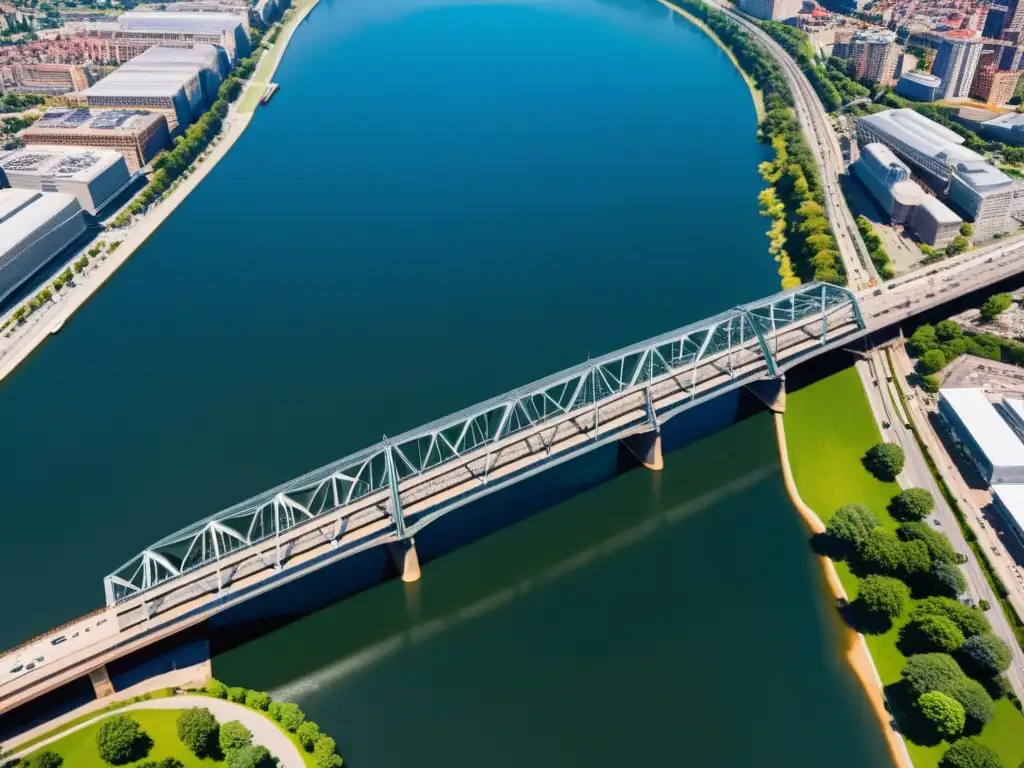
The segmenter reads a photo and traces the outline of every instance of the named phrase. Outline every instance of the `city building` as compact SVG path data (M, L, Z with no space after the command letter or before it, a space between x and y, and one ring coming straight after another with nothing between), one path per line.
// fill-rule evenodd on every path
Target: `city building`
M896 33L887 31L882 32L861 30L856 33L848 47L849 72L856 78L889 85L893 83L900 52L895 43Z
M87 109L51 109L31 126L20 133L20 138L27 146L44 145L56 145L99 148L115 150L124 156L129 172L133 173L149 163L156 154L170 145L170 138L166 117L163 113L131 110L113 110L94 112Z
M880 143L871 143L863 147L859 157L853 165L854 173L867 189L878 204L890 216L892 224L901 224L907 222L925 195L919 185L912 181L910 169L886 146Z
M897 94L914 101L928 102L934 101L941 85L941 79L934 75L920 71L910 71L901 75L895 89Z
M218 35L232 65L238 60L248 55L250 51L250 42L247 29L248 23L246 14L170 12L142 12L132 11L122 15L118 21L120 30L133 33L162 34L191 34Z
M170 67L166 68L142 66L132 67L126 64L84 92L88 107L105 107L154 110L162 112L166 118L169 131L172 135L184 130L201 110L203 101L199 67L194 66Z
M1021 224L1020 220L1024 212L1024 184L1014 180L984 160L956 163L952 176L947 199L956 208L967 215L974 223L974 239L982 239L999 233L1015 231Z
M995 484L991 488L994 506L1019 541L1024 544L1024 484Z
M189 48L154 46L120 66L119 72L155 73L180 72L186 85L186 92L195 118L216 99L218 89L222 81L217 47L205 44L197 44ZM195 87L191 86L196 75Z
M969 92L972 99L995 105L1006 105L1013 96L1018 82L1022 74L1022 71L1006 71L995 69L994 65L983 65L978 67Z
M131 31L122 30L118 24L101 22L68 26L62 33L67 36L61 40L48 43L47 56L72 56L76 61L84 57L96 61L123 64L155 46L189 48L198 45L213 45L218 49L221 73L225 77L233 65L233 60L228 51L234 47L234 37L216 32L177 32L173 31L153 32Z
M894 77L897 82L904 75L916 70L919 62L919 58L902 50L898 55L897 65L894 73Z
M967 98L982 53L982 42L972 38L973 33L965 33L948 32L943 38L939 46L931 72L942 80L937 97L950 99Z
M953 435L989 484L1024 484L1024 445L988 399L981 388L947 389L939 391L938 412L949 426Z
M42 192L18 189L1 189L0 194L0 303L8 298L12 293L85 232L86 226L82 210L75 196L58 192Z
M983 135L996 140L1015 145L1024 146L1024 115L1016 113L1008 113L979 124L978 129Z
M739 0L740 9L753 17L764 20L783 20L795 18L801 9L802 0Z
M116 151L65 147L31 147L14 151L0 158L0 182L5 186L19 189L66 193L75 197L83 210L94 215L127 186L131 178L124 157Z
M1019 0L1011 0L1004 18L1002 30L999 36L1003 39L1015 42L1020 42L1022 30L1024 30L1024 3L1019 2Z
M982 32L982 36L986 38L998 38L1002 31L1004 23L1008 10L1007 6L992 5L988 10L983 26Z
M850 54L850 46L857 30L848 28L835 29L833 43L830 55L849 60Z
M909 226L921 242L934 247L943 247L952 241L959 233L959 228L964 221L947 206L937 199L926 194L914 210L909 222Z
M978 65L979 69L986 66L1003 71L1016 71L1024 68L1024 46L1005 40L990 40L986 39L982 41L982 50Z
M68 64L26 63L13 63L0 68L0 88L17 92L50 95L61 95L66 93L85 90L89 85L89 80L84 67Z

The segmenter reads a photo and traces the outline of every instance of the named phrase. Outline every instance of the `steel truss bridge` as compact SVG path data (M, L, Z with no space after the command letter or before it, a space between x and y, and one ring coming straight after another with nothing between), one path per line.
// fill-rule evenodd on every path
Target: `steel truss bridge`
M327 561L374 546L408 539L447 512L608 442L658 430L661 423L727 391L762 380L781 377L787 368L864 332L865 324L856 296L846 288L822 283L810 283L734 309L583 363L365 449L214 514L152 544L104 579L107 606L116 608L121 631L163 612L188 613L199 603L239 593L293 567Z

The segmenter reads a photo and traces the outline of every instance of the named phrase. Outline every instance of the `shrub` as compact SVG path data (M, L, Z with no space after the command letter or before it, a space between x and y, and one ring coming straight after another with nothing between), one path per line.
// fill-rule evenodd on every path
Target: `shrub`
M966 592L966 581L960 569L955 565L944 563L933 563L929 572L929 582L934 592L947 597L956 597Z
M227 694L228 700L237 703L244 703L246 696L246 689L237 686L227 688Z
M63 761L63 757L56 753L49 751L44 751L38 755L32 763L35 768L61 768Z
M940 760L940 768L1005 768L995 752L974 737L957 739Z
M923 615L932 614L946 616L959 626L964 635L968 638L991 629L988 621L982 613L961 603L956 600L945 597L929 597L917 601L912 616L918 618Z
M858 546L879 523L878 519L870 509L860 504L851 504L838 508L826 526L826 533L833 538L851 546Z
M880 479L885 480L894 480L903 469L905 458L903 450L899 445L891 443L880 443L868 450L864 459L864 464L870 472Z
M990 610L990 605L986 599L980 599L978 603L978 607L982 612Z
M1000 293L992 296L984 302L980 309L981 318L986 321L990 321L1014 304L1011 293Z
M301 745L308 751L312 751L317 740L321 734L319 726L314 722L307 720L300 725L296 731L296 735Z
M215 679L211 679L204 687L204 691L208 694L216 698L222 699L226 699L228 694L228 689L225 684Z
M305 715L296 704L289 702L282 702L276 718L281 725L287 730L294 733L305 720Z
M943 616L933 615L925 615L919 619L915 619L909 627L933 649L947 653L951 653L959 649L965 642L964 634L952 620Z
M226 754L233 750L252 745L252 732L238 721L229 721L220 726L219 731L218 743L222 753Z
M266 747L257 745L250 745L233 751L228 753L226 757L226 761L227 768L271 768L273 764L271 756Z
M951 737L961 733L966 723L966 715L963 706L952 697L939 691L932 691L921 695L917 701L917 706L926 719L934 725L938 733L945 737Z
M137 721L126 715L116 715L102 722L96 734L96 742L100 758L106 762L117 765L129 762L138 758L137 753L147 740L147 736Z
M911 521L920 521L933 511L935 504L933 497L927 490L920 488L908 488L893 497L891 504L892 508L892 513L897 519Z
M341 768L342 764L342 759L336 754L336 744L334 739L326 735L322 734L314 744L313 754L314 762L318 768Z
M910 599L910 589L905 583L898 579L886 576L871 575L861 580L858 599L870 612L894 618L900 615Z
M177 731L180 741L194 754L199 757L206 757L214 753L217 744L219 727L217 721L208 709L196 707L183 711L177 720Z
M1006 671L1009 667L1012 660L1011 651L1003 640L990 633L981 633L970 638L963 644L962 655L968 668L973 670L984 676L994 676Z
M134 768L184 768L184 764L175 758L171 757L166 757L159 761L149 761L139 764Z
M245 694L245 704L251 708L266 711L271 703L269 695L260 691L248 690Z

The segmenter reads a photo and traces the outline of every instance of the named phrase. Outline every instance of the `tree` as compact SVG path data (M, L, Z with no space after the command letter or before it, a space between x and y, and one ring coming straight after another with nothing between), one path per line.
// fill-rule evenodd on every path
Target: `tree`
M961 235L968 238L973 235L973 226L970 222L965 222L960 226L959 231Z
M227 768L271 768L273 764L271 756L266 747L257 745L250 745L227 753L226 758L226 762Z
M910 589L903 581L892 577L876 575L869 575L861 581L858 596L858 600L872 613L883 615L891 619L900 615L910 600Z
M317 740L321 734L319 726L314 722L307 720L300 725L296 731L296 736L303 747L308 751L312 751Z
M936 324L934 328L935 332L935 336L939 342L946 342L955 340L963 337L963 329L955 322L951 320L943 320Z
M893 480L903 469L905 458L903 450L899 445L891 443L880 443L868 450L864 460L865 465L872 474L883 480Z
M284 702L279 712L278 720L285 729L291 732L295 732L304 721L306 716L296 704L289 702Z
M883 574L909 576L927 571L931 564L926 545L919 541L903 541L894 533L879 527L872 531L863 541L858 551L861 561L872 570Z
M251 708L266 711L271 703L270 696L264 692L248 690L245 696L245 704Z
M963 706L952 697L939 691L930 691L919 697L917 701L917 706L926 719L934 725L938 733L945 737L952 737L962 732L966 722L966 715Z
M938 376L934 375L930 375L926 376L923 376L921 380L921 389L927 393L934 394L939 391L941 382Z
M215 679L211 679L204 687L204 691L208 694L216 698L223 699L227 698L227 694L228 690L225 684Z
M951 693L963 706L968 717L982 725L989 723L995 715L995 706L992 698L983 685L976 680L966 678L959 689L955 694Z
M102 722L96 734L96 741L99 754L102 760L117 766L139 758L138 753L147 740L147 736L137 721L126 715L116 715Z
M967 639L962 648L962 656L967 667L984 676L994 676L1006 671L1009 667L1012 660L1011 651L1003 640L990 633L986 632L974 636Z
M940 761L940 768L1005 768L996 753L990 748L975 737L960 738L951 745Z
M935 374L945 366L947 362L946 356L941 349L936 348L926 351L918 360L917 367L919 372L924 376Z
M64 758L60 755L51 751L42 751L34 760L31 764L36 768L61 768Z
M234 687L229 687L227 692L228 700L237 703L245 703L246 689L236 686Z
M965 605L954 599L938 596L928 597L917 601L912 616L915 620L925 615L931 614L944 616L952 620L961 630L967 638L981 633L990 631L991 627L986 617L978 610Z
M958 650L965 642L964 634L955 623L946 617L934 615L927 615L913 621L909 626L910 630L915 633L934 649L948 654Z
M1010 307L1013 303L1013 299L1011 293L999 293L988 298L982 305L980 309L981 318L987 322L991 321L1000 314Z
M958 560L957 554L949 540L945 535L935 530L923 522L905 522L900 524L897 532L900 538L906 541L919 541L923 542L933 563L942 563L955 564Z
M980 683L967 677L954 659L949 655L942 653L913 654L908 660L902 673L902 678L911 697L916 701L922 694L932 691L939 691L947 694L955 699L963 706L967 716L982 725L989 722L994 715L994 703Z
M317 768L341 768L343 763L341 757L337 755L335 740L327 735L322 734L314 743L313 756Z
M251 745L253 737L251 731L238 721L229 721L220 726L218 740L219 747L222 753L226 754L233 750L242 748Z
M946 247L945 251L948 256L954 256L965 252L970 248L970 243L968 239L962 235L957 235Z
M937 346L937 334L936 327L929 325L921 325L912 335L908 343L909 351L914 355L919 357L925 352Z
M879 525L878 519L870 509L860 504L851 504L838 508L826 526L826 533L831 537L848 545L856 547Z
M927 490L920 488L908 488L894 496L891 503L891 511L897 519L908 521L919 521L928 516L934 508L935 504L933 497Z
M958 597L966 591L966 581L960 569L955 565L947 563L933 563L929 571L929 582L932 589L940 595L952 598Z
M190 751L198 757L206 757L214 753L217 744L219 727L217 721L209 710L205 708L194 707L182 712L177 719L177 733L180 740Z

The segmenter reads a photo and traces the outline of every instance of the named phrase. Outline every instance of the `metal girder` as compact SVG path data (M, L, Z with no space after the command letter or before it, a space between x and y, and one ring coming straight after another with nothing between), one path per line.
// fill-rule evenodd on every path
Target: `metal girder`
M346 508L371 497L388 509L394 534L400 538L406 534L400 486L403 480L424 475L447 463L494 449L499 442L577 413L597 411L603 401L636 390L648 390L660 381L685 376L696 383L698 369L712 364L731 377L737 356L748 361L761 357L771 376L777 375L786 361L786 349L779 356L777 333L798 322L820 320L827 327L830 317L847 308L859 328L865 327L855 295L846 288L823 283L810 283L736 308L580 364L365 449L217 513L156 542L104 579L107 603L116 602L242 550L272 540L286 530Z

